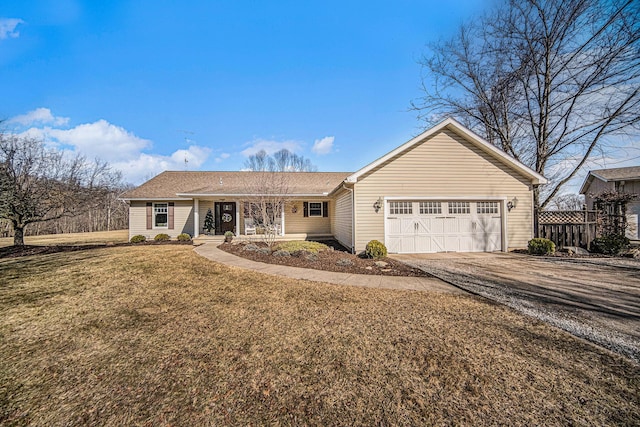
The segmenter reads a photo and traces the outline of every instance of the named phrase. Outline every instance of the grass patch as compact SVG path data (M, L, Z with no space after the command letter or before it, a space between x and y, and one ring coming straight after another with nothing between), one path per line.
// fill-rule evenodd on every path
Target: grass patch
M323 243L312 241L288 241L286 242L279 243L273 248L276 250L282 250L287 251L291 253L298 251L305 251L314 253L318 253L320 251L324 251L329 249L329 247Z
M334 286L280 278L223 266L203 259L186 246L128 246L0 260L0 425L265 425L430 425L435 424L498 425L631 425L639 420L640 369L626 360L510 310L472 298L453 295Z
M24 239L26 245L36 245L40 246L49 245L72 245L95 244L118 243L124 243L128 242L129 230L116 230L114 231L109 231L85 233L70 233L49 235L37 236L26 236ZM13 246L13 237L7 237L5 238L0 238L0 247Z

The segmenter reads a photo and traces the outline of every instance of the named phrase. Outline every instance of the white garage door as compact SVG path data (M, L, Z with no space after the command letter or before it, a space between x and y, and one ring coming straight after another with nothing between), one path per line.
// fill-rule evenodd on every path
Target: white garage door
M501 227L500 202L496 201L389 201L386 207L386 234L385 239L388 251L394 253L473 252L501 251Z

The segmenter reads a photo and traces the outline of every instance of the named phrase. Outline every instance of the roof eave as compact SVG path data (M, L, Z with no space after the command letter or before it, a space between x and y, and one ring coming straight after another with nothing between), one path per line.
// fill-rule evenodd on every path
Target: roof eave
M152 201L156 200L163 201L167 201L188 200L192 200L191 198L185 197L177 197L173 196L171 197L121 197L118 199L125 201Z
M329 192L324 192L322 193L286 193L278 194L280 193L272 194L265 193L263 194L239 193L179 193L176 195L193 198L200 197L254 197L258 196L297 197L325 197L329 195Z

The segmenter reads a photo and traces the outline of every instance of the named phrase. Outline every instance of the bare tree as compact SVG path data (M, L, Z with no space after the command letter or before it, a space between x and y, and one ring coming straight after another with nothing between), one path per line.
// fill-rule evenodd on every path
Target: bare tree
M86 212L100 203L120 180L119 174L112 172L106 162L87 162L82 156L71 156L45 146L44 142L38 139L10 134L0 134L0 218L8 221L12 225L15 245L24 245L25 227L30 224L76 216L81 213Z
M583 196L578 194L557 194L547 205L547 209L551 210L570 211L582 210L585 206L585 201Z
M287 197L290 192L291 180L291 173L268 170L252 172L245 181L246 193L253 195L246 199L244 208L245 214L245 218L250 218L261 228L264 241L271 247L274 243L281 229L283 213L287 202Z
M311 161L303 156L293 153L285 148L276 152L272 155L268 155L265 150L261 150L255 154L248 157L245 163L245 168L252 171L272 171L295 172L313 172L317 171L317 167L311 163Z
M265 242L271 247L275 241L277 235L281 228L281 222L292 182L295 178L295 172L310 172L318 170L310 161L310 160L284 149L270 156L263 150L249 157L245 163L245 167L253 172L244 183L248 194L255 194L245 201L245 214L256 223L261 225Z
M454 115L493 144L551 180L544 188L534 190L535 207L545 207L592 156L609 148L613 137L638 132L640 120L640 2L632 0L504 0L493 12L461 27L457 37L432 45L429 54L422 59L424 97L412 104L421 118L430 121L440 120L444 115Z

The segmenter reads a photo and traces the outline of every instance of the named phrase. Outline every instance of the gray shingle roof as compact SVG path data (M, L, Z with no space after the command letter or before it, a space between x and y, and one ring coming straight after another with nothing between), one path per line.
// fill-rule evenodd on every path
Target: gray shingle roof
M250 194L265 184L265 179L273 179L260 172L228 171L165 171L136 188L125 193L121 198L126 199L145 199L176 198L180 195L187 197L213 195L231 195ZM276 180L288 179L287 194L321 195L329 193L342 183L352 172L278 172Z
M596 170L590 171L590 173L600 178L602 178L608 181L628 180L633 179L640 179L640 166L631 166L633 167L612 168Z

